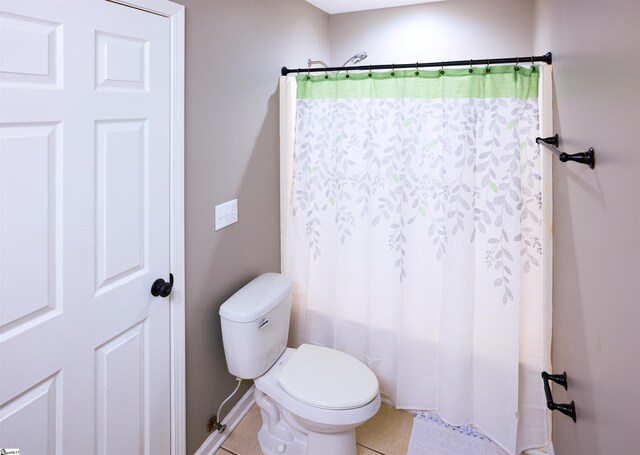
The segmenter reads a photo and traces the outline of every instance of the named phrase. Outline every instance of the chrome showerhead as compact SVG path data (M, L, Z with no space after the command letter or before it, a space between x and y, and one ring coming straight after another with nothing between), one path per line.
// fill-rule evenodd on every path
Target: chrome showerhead
M354 65L358 63L367 58L367 56L368 56L366 52L362 52L357 54L356 54L349 59L344 63L340 66Z

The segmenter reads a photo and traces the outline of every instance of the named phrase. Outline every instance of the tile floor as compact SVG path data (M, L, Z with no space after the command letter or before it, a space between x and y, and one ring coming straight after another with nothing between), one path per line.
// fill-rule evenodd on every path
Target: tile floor
M357 455L406 455L413 423L413 416L405 411L395 409L383 404L376 416L360 427L356 428ZM261 455L256 436L262 422L258 408L254 406L229 436L215 455Z

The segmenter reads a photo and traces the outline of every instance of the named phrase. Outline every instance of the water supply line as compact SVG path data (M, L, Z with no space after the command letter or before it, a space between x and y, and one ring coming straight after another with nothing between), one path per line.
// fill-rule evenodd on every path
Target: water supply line
M222 417L221 412L224 405L236 394L239 389L243 379L236 377L236 381L238 381L237 385L233 392L223 401L218 410L217 417L217 421L213 425L213 429L217 430L219 433L223 433L226 429L226 424L222 424Z

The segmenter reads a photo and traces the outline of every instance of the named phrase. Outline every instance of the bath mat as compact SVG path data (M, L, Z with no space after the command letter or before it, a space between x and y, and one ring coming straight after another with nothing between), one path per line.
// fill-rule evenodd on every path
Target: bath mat
M418 414L414 419L407 455L508 455L503 449L481 433L474 431L460 431L460 427L455 427L440 424L436 421L422 418Z

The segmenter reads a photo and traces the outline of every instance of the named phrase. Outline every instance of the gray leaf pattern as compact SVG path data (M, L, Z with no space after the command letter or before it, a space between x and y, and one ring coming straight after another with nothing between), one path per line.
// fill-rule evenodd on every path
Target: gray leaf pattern
M463 235L474 248L484 249L484 262L494 275L494 286L500 287L505 304L514 300L514 276L541 264L541 184L539 150L535 142L539 127L537 101L506 98L434 99L401 98L397 99L301 99L297 101L291 212L293 222L304 228L309 250L314 260L321 256L325 240L342 244L361 234L364 225L374 239L383 234L394 256L400 282L412 271L406 269L405 256L417 231L433 244L435 260L443 260L451 238ZM323 220L334 220L335 235L323 235Z

